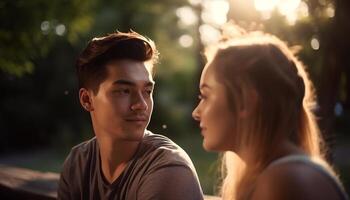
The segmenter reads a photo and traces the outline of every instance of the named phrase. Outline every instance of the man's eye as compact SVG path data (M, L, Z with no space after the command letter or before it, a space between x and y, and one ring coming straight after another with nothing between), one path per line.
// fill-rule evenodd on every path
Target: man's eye
M128 89L119 89L115 90L115 93L122 94L129 94L130 92L130 90Z
M144 93L149 94L149 95L153 93L153 88L144 88Z

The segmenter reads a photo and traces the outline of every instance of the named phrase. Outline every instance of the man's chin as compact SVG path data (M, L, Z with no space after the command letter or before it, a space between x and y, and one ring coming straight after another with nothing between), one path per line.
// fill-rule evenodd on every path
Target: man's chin
M141 141L143 139L145 131L145 129L141 129L143 130L139 130L127 131L125 132L124 137L125 140L134 141Z

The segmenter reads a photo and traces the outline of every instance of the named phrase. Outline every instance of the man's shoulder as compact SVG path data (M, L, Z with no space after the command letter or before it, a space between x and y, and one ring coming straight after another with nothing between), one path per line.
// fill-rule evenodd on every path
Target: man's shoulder
M180 147L177 144L167 137L161 134L156 134L150 131L146 131L146 132L143 139L143 143L149 145L151 145L156 148L162 148L176 149Z
M195 168L194 167L191 160L185 151L178 145L170 139L165 136L158 134L154 134L150 132L147 132L142 142L139 159L137 159L138 164L136 164L142 172L141 185L138 190L140 199L203 199L202 192ZM166 183L168 187L164 187L164 183Z
M172 140L165 136L160 134L156 134L149 131L147 131L143 139L142 144L143 147L150 151L160 151L164 153L171 154L175 154L179 152L184 152L184 150Z
M89 157L92 156L95 151L97 147L97 144L96 137L94 137L92 138L72 147L70 152L67 158L67 160L75 160L79 158L83 160L88 160Z
M155 164L160 165L178 165L187 166L192 169L193 165L191 160L187 153L178 145L166 136L158 134L155 134L149 131L147 131L143 140L141 149L142 147L143 156L149 159L154 159Z
M86 151L87 150L95 145L96 145L96 137L93 137L93 138L86 140L72 147L72 150Z

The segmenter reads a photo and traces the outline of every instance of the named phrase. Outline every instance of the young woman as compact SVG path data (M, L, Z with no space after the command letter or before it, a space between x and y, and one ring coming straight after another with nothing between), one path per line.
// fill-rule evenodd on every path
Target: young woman
M193 116L200 124L204 148L208 151L223 152L223 169L224 175L221 187L221 195L224 200L296 200L319 200L323 199L336 200L347 199L347 196L339 180L329 164L325 161L323 144L313 111L316 102L312 84L302 64L291 51L284 42L273 36L256 32L244 34L234 39L227 39L207 49L206 54L208 62L202 73L200 83L200 102L193 112Z

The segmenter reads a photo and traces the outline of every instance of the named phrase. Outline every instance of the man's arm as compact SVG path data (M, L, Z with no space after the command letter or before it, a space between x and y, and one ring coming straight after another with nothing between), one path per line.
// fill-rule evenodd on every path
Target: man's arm
M184 166L178 165L174 165L172 166L165 166L156 170L149 174L145 176L138 190L137 199L148 200L155 200L153 199L162 200L179 200L177 199L186 200L203 200L203 195L197 178L192 171L188 168Z
M58 193L57 191L58 196L58 200L67 200L72 199L70 193L71 189L69 184L71 180L69 179L70 169L70 154L65 161L63 165L63 168L60 175L60 179L58 185Z

